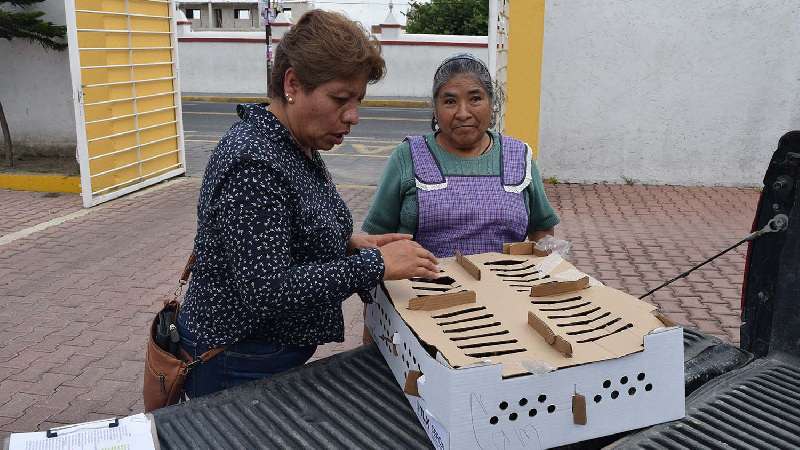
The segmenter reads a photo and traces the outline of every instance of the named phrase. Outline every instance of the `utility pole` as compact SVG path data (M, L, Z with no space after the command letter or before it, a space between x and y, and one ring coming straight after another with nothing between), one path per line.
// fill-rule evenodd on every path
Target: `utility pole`
M266 78L267 98L269 98L271 94L270 89L270 77L272 66L272 59L271 26L275 18L277 5L275 0L265 0L266 5L262 10L262 17L265 28L266 42Z

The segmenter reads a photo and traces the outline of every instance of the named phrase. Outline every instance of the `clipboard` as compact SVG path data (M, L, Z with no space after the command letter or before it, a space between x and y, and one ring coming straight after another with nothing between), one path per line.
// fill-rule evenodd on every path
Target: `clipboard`
M160 450L155 424L152 414L142 413L122 418L112 418L55 427L42 432L20 433L14 433L4 439L0 446L0 450L15 450L19 448L25 448L29 443L34 443L44 449L49 449L52 445L53 449L62 448L66 440L70 439L78 441L88 449L96 443L112 444L117 445L126 444L133 448L149 448L155 450Z

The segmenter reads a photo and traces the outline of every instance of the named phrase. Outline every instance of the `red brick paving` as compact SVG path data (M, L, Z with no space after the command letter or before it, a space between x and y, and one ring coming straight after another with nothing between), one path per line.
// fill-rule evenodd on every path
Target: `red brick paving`
M142 411L141 390L145 329L162 296L169 295L191 247L195 225L195 204L200 180L189 178L137 196L128 196L94 208L89 214L0 246L0 436L104 417L136 413ZM560 184L547 187L548 195L563 219L556 234L573 242L573 263L610 285L639 295L739 239L748 232L759 193L749 189ZM693 326L731 342L738 342L739 298L744 248L725 256L650 298L678 323ZM0 237L79 209L79 197L68 195L52 198L33 193L0 191ZM322 346L315 357L322 357L359 345L362 334L361 302L350 298L344 305L348 330L345 342ZM359 224L365 213L374 189L348 187L340 189Z
M82 204L79 194L65 194L0 190L0 236L32 226L81 209Z

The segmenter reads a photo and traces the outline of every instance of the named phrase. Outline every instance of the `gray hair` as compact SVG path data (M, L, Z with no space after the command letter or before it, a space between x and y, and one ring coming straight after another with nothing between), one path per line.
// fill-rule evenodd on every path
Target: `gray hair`
M486 65L479 58L467 53L461 53L449 57L444 60L437 69L433 77L432 96L432 104L434 107L434 114L431 123L432 130L436 131L438 124L435 114L436 99L442 86L458 75L465 74L474 77L483 88L488 96L492 104L492 115L490 123L490 127L494 127L499 112L503 97L503 93L499 86L496 86Z

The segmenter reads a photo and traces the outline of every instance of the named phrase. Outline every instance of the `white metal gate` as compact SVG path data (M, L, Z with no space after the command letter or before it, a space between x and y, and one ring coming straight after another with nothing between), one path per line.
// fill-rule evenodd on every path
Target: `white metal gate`
M173 2L169 0L66 0L70 63L75 111L78 156L81 169L81 187L84 206L89 207L186 172L178 72L176 27Z

